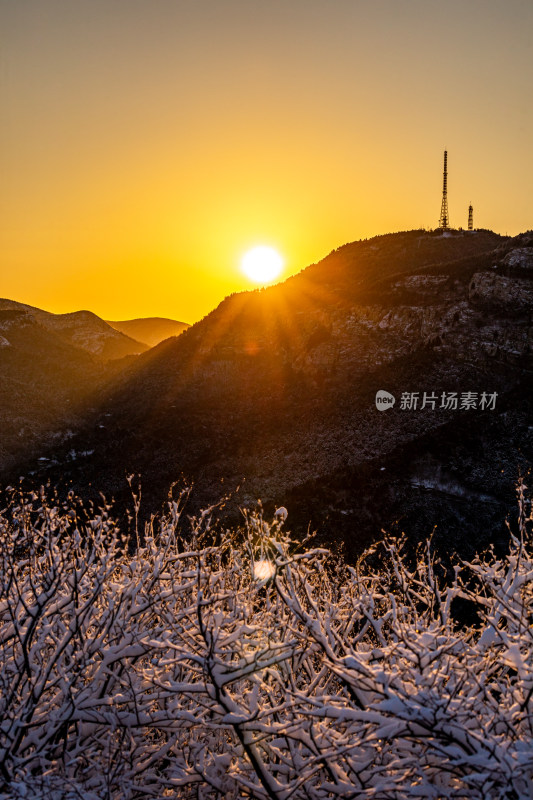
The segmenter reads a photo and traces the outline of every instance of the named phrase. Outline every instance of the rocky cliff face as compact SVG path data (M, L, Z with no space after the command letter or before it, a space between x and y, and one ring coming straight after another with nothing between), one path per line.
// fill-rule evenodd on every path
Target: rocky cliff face
M465 551L503 536L502 521L514 505L514 485L520 471L528 470L533 449L531 383L532 341L533 234L507 240L488 232L457 232L447 237L415 231L347 245L283 284L261 291L230 297L204 321L147 354L117 382L98 410L76 437L74 449L91 455L74 463L64 451L54 453L59 465L51 476L66 475L80 489L92 481L109 493L121 495L126 470L142 472L145 499L155 507L171 482L183 475L195 482L198 505L218 499L223 489L242 485L234 503L246 505L261 497L265 504L286 504L295 530L317 525L328 544L341 542L352 554L384 529L404 530L414 539L427 536L437 526L436 540L444 549ZM379 389L393 394L396 403L386 411L377 410L375 399Z
M498 310L503 313L516 312L526 313L532 308L533 298L533 288L531 279L509 278L501 275L479 272L474 274L469 287L469 300L473 305L490 310Z

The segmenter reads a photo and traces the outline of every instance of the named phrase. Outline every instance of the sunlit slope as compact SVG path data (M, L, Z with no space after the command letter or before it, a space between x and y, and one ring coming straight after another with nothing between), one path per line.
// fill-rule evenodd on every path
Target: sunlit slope
M342 246L320 261L280 284L264 289L240 293L227 298L205 318L191 327L179 341L169 345L165 352L157 351L138 361L136 368L141 375L146 365L160 362L164 373L167 358L184 356L191 369L208 357L233 352L235 347L242 347L245 353L252 355L275 353L279 350L298 351L307 347L306 334L310 328L314 341L321 334L316 322L323 321L327 326L332 311L354 308L356 304L378 296L381 283L397 273L404 274L422 269L426 271L464 259L475 258L496 248L506 239L488 231L445 237L420 231L411 231L406 233L390 234ZM474 261L459 268L463 278L475 268Z

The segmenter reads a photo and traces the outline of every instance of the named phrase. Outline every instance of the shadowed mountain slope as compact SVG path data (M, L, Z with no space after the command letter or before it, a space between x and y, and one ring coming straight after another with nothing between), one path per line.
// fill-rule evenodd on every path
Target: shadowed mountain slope
M533 236L525 234L511 241L487 231L449 233L413 231L346 245L287 281L268 289L231 296L201 322L143 355L111 386L96 414L90 417L75 439L75 449L91 455L73 462L61 448L54 453L58 466L42 475L70 480L80 490L91 484L122 498L126 472L140 471L147 510L156 509L170 483L183 475L195 482L195 501L198 505L218 499L224 487L232 489L245 480L235 502L248 504L260 496L266 504L287 504L295 531L318 524L329 544L342 541L353 554L384 528L404 530L416 538L427 536L437 524L436 541L446 548L467 550L498 538L506 511L514 508L514 485L519 469L528 469L533 449L531 396L533 277ZM382 388L397 397L393 409L378 412L374 396ZM402 395L417 397L417 408L402 407ZM455 392L459 402L456 410L442 402ZM459 407L466 392L476 407Z
M44 328L22 309L0 309L0 424L2 433L0 439L0 467L4 470L24 453L31 452L49 442L70 436L70 428L76 426L76 409L105 377L105 368L94 356L70 344L51 330Z

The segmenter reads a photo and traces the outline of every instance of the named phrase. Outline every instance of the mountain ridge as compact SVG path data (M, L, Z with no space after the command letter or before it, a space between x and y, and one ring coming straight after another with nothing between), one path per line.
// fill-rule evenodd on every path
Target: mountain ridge
M17 310L25 313L30 316L40 325L46 329L52 331L69 343L98 357L108 360L141 353L148 349L148 345L134 340L130 337L114 329L92 311L84 310L62 314L55 314L33 306L4 298L0 298L0 310Z
M145 344L149 347L153 347L168 338L179 335L190 326L190 324L167 318L161 317L144 317L127 320L117 321L106 320L108 325L130 337Z
M141 472L144 497L152 510L164 499L166 488L182 474L194 481L198 505L216 501L225 487L232 489L246 480L235 503L252 504L259 496L267 503L291 506L296 529L316 525L354 551L397 520L414 538L429 534L433 523L449 530L447 546L467 546L469 537L497 536L504 510L513 506L517 467L528 467L530 395L524 389L530 380L533 339L530 315L532 234L511 238L487 232L455 232L448 237L415 230L346 245L279 285L228 297L202 321L139 357L107 387L100 406L76 436L76 449L94 454L77 464L67 463L58 450L52 476L65 476L81 489L101 479L107 492L123 498L124 472ZM497 393L496 411L400 410L402 392L436 392ZM383 414L376 409L374 399L379 389L388 389L398 398L395 408ZM493 498L476 521L468 507L468 497L477 493ZM515 304L516 291L527 300L521 308Z

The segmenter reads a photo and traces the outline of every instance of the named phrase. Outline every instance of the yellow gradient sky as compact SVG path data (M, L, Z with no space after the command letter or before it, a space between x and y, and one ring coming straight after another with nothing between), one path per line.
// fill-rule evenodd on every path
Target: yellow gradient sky
M0 0L0 295L58 312L89 308L104 317L118 319L157 315L192 322L209 312L227 293L252 287L238 267L243 252L259 243L277 248L286 260L285 278L347 241L399 230L438 225L443 149L449 152L449 204L451 225L466 227L468 203L473 202L476 225L512 235L533 227L532 158L533 2L525 0L267 0Z

